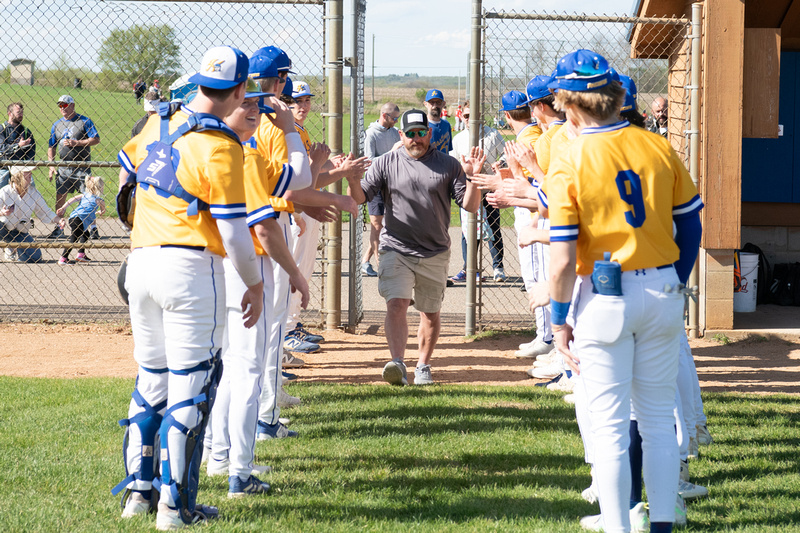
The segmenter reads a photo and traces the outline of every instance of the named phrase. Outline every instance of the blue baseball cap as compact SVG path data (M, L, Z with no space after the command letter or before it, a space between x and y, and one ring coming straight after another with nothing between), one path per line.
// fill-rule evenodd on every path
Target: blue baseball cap
M294 90L292 92L292 97L297 98L305 96L316 96L311 92L310 87L306 82L302 81L298 81L294 86Z
M547 87L551 89L561 89L578 92L595 90L607 85L611 82L611 72L607 61L599 54L590 50L579 49L563 57L558 61L555 73L555 78Z
M275 46L268 46L258 49L252 56L261 56L265 58L280 72L294 73L291 71L292 63L285 51ZM264 78L269 76L260 76Z
M268 113L270 114L275 113L274 109L264 103L264 98L275 94L261 91L258 83L251 78L247 78L246 86L245 99L252 98L259 98L259 102L258 102L260 113Z
M293 83L290 77L287 76L284 86L282 90L282 95L288 96L289 97L293 97Z
M632 78L625 75L619 75L621 85L626 91L625 100L621 108L621 112L633 110L637 110L637 98L638 98L636 85Z
M264 52L263 49L259 49L250 57L249 72L249 76L254 79L257 79L273 77L279 77L280 72L279 71L274 57Z
M443 101L445 100L443 94L440 90L436 89L430 89L426 94L425 101L427 102L433 99L440 99Z
M613 68L609 68L610 75L612 80L618 82L616 83L621 83L620 78L620 74L612 67Z
M547 97L551 94L548 88L548 84L553 80L552 76L543 75L539 75L530 80L526 88L526 91L528 99L528 103Z
M526 94L516 90L512 90L504 94L502 98L502 111L510 111L527 108L528 98Z
M209 49L204 55L197 73L190 77L189 81L203 87L215 89L228 89L236 86L246 81L249 64L247 56L238 49L228 46L220 46Z

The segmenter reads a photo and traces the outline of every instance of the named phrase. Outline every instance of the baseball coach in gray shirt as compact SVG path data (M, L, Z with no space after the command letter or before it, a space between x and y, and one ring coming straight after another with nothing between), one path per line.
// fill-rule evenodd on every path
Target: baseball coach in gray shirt
M375 159L359 187L351 187L350 194L359 205L381 193L385 204L384 226L380 235L379 292L387 302L385 330L392 360L383 368L383 379L394 385L408 385L404 356L408 337L407 310L412 302L420 314L419 339L419 359L415 372L414 385L433 384L430 362L440 331L440 311L445 290L450 251L449 225L451 198L466 211L475 213L480 205L481 193L469 180L472 175L480 171L485 159L480 148L472 148L468 157L462 157L462 162L431 147L431 135L426 114L423 110L412 109L403 114L400 121L402 147Z

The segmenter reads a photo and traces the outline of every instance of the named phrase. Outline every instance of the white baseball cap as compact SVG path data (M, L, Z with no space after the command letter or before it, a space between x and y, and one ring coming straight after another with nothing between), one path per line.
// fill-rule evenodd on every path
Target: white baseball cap
M61 95L57 101L57 103L72 104L74 104L74 99L69 95Z
M190 77L189 81L203 87L218 89L227 89L243 83L247 79L249 65L249 61L246 55L238 49L228 46L220 46L209 49L204 55L197 73Z
M309 84L303 81L298 81L293 83L292 98L297 98L305 96L315 96L311 93Z

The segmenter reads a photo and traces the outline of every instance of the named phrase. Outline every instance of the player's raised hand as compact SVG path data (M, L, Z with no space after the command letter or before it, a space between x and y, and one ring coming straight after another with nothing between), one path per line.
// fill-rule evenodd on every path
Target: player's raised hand
M339 211L335 208L331 206L324 206L320 207L316 206L304 206L303 208L305 213L312 218L322 223L333 222L337 220L339 216Z
M371 162L366 156L359 158L355 158L351 152L346 159L344 159L341 166L341 170L346 173L348 177L355 178L360 178L361 176L371 164Z
M335 207L341 211L346 211L354 215L358 214L359 209L358 205L352 197L347 195L336 195L335 203Z
M536 188L531 185L526 179L521 179L514 177L515 178L503 180L502 184L502 188L509 197L537 200Z
M313 143L310 150L310 158L313 164L318 164L321 166L324 162L328 160L331 152L330 148L324 143Z
M499 173L495 174L487 174L477 173L471 176L473 184L477 185L479 189L483 190L494 191L502 187L502 179Z
M472 147L468 156L461 156L462 167L466 175L471 177L476 174L480 173L486 160L486 156L483 150L479 147Z
M285 135L296 131L294 127L294 117L292 111L285 103L274 97L270 97L268 105L275 110L275 116L268 114L265 115L273 124L284 132Z

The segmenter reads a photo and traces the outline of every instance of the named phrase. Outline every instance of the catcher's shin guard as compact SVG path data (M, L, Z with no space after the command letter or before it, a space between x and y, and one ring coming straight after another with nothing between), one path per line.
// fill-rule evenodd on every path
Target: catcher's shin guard
M127 476L110 491L115 496L125 488L121 501L123 510L132 490L150 491L151 511L155 510L158 499L158 493L153 487L153 483L159 474L159 457L155 452L159 449L158 432L167 403L166 400L152 407L141 395L138 390L134 389L132 396L135 403L143 410L130 418L118 421L121 426L126 428L123 440L123 458ZM128 471L128 453L131 425L135 425L139 431L141 442L139 471L135 472Z
M204 434L222 372L221 349L213 358L190 369L172 372L180 374L189 374L195 372L209 372L209 378L199 395L175 404L167 410L160 428L162 472L161 480L154 480L154 488L168 491L185 524L193 524L196 520L196 511L205 512L205 506L196 506L196 497L198 488L200 467L202 458ZM168 432L174 427L186 435L185 450L185 465L182 480L173 479L170 463L171 459L168 444ZM196 426L189 428L174 418L175 411L195 406L201 416L201 420Z

